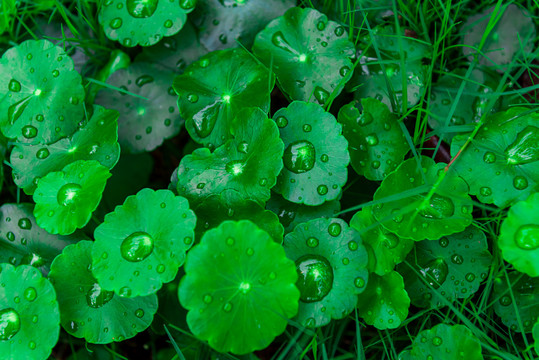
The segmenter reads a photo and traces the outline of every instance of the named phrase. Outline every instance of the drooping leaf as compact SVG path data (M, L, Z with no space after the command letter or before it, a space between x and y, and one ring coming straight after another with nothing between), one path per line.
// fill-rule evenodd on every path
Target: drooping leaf
M478 290L481 283L486 278L492 263L492 259L484 232L473 226L469 226L462 232L442 237L438 240L425 240L416 243L415 249L410 252L407 258L407 264L402 264L397 268L405 280L406 289L414 305L420 307L442 307L446 304L440 299L440 295L450 302L459 299L469 298Z
M310 206L291 202L286 200L280 195L272 191L271 197L266 204L266 209L270 210L278 216L280 222L283 226L286 233L292 232L296 225L303 223L316 218L334 218L341 208L339 200L326 201L322 205L316 206Z
M343 125L343 134L347 140L351 165L358 174L363 175L370 180L381 180L401 163L409 149L398 119L395 115L391 113L386 105L375 99L365 97L361 102L362 112L358 108L359 103L353 102L344 106L339 110L338 121Z
M382 276L374 274L369 275L369 282L365 290L358 297L357 307L359 316L363 318L367 324L372 325L381 330L398 328L408 315L408 311L410 304L410 299L404 287L404 282L402 277L396 271L392 271Z
M486 108L490 100L500 81L499 75L486 69L480 69L476 68L471 73L469 78L465 78L466 72L464 69L457 69L452 72L446 74L432 87L430 96L428 125L433 129L436 130L439 136L443 135L443 139L449 143L456 134L461 134L468 133L474 130L474 126L482 117L486 115ZM500 101L496 101L489 113L496 113L500 107ZM464 89L458 98L461 85ZM451 111L454 106L454 112ZM447 118L452 114L451 118Z
M181 304L188 310L187 321L190 329L199 339L208 341L210 346L220 352L231 352L235 354L244 354L267 347L275 337L283 332L287 324L287 319L295 315L298 309L299 290L294 286L297 276L293 262L286 258L283 248L272 240L268 234L249 221L244 220L238 222L226 221L217 227L206 232L199 244L189 251L184 268L186 273L180 283L178 294Z
M403 27L398 33L393 25L379 25L361 39L359 47L361 51L360 62L356 68L352 79L348 85L354 92L354 98L359 99L367 97L373 97L382 102L394 111L403 111L405 101L408 109L417 104L424 93L428 77L428 67L422 63L431 56L432 48L428 42L406 36Z
M472 202L468 194L468 188L465 182L450 168L443 179L430 194L431 190L443 173L446 163L435 163L433 159L422 156L419 160L412 158L401 163L397 169L386 177L374 195L374 200L381 202L373 206L373 213L376 219L390 231L404 238L410 238L416 241L425 239L434 240L446 235L457 233L464 230L472 222Z
M93 266L91 271L103 289L114 292L122 297L131 297L144 296L157 292L163 284L174 279L185 258L185 253L193 243L196 218L186 199L175 195L169 190L153 190L146 188L127 198L123 205L116 207L115 211L106 215L103 223L97 227L94 233L95 241L92 251Z
M479 201L489 204L493 203L500 207L506 207L519 200L524 200L535 191L539 180L539 128L536 124L539 120L539 114L523 107L513 107L504 112L499 112L488 117L485 123L480 129L464 151L462 151L452 166L469 186L469 194L477 196ZM454 136L451 146L451 155L455 157L469 137L466 135Z
M12 204L3 204L0 208L0 262L9 263L12 265L32 265L42 272L45 277L48 274L51 263L56 256L60 254L63 248L82 239L86 239L85 235L81 233L75 233L69 236L63 236L53 235L47 232L38 226L33 214L33 205L28 203Z
M187 19L187 14L193 10L196 4L196 0L161 1L157 0L105 0L100 10L98 19L105 32L106 36L111 40L116 40L126 47L133 47L137 45L148 46L158 43L165 36L171 36L179 32L184 25Z
M336 22L328 21L327 16L311 8L303 9L295 7L288 10L284 15L273 20L256 36L253 48L254 54L276 74L280 88L292 100L315 102L324 105L332 95L337 96L342 90L347 81L351 78L353 65L350 59L356 54L353 43L348 40L346 30Z
M95 160L110 170L114 167L120 157L120 147L117 141L118 123L117 125L118 112L95 105L92 117L85 123L71 136L60 140L49 145L32 145L16 144L11 153L11 163L13 170L13 176L15 183L29 195L33 194L39 179L51 172L60 171L67 165L77 160Z
M369 271L374 273L380 276L384 276L392 271L396 265L402 262L413 247L414 241L410 239L402 238L387 230L375 219L372 213L372 208L367 207L356 213L350 221L350 226L356 230L360 235L369 253Z
M108 169L95 160L77 160L57 172L52 172L40 179L33 197L35 202L34 215L39 226L53 234L69 235L77 229L85 226L91 218L92 213L97 207L101 199L107 180L110 176Z
M108 78L107 83L113 86L145 98L136 97L110 88L104 88L96 95L95 103L120 111L118 122L118 139L123 151L134 153L150 151L161 145L164 140L177 135L183 122L176 106L176 95L170 85L173 74L166 71L160 71L150 63L132 63L128 68L116 71Z
M60 315L54 289L49 280L43 277L40 271L30 265L22 265L15 267L9 264L1 263L0 268L0 282L3 286L0 292L0 353L4 359L14 360L19 359L47 359L58 340L60 327Z
M72 59L59 47L46 40L29 40L7 50L0 60L0 98L4 99L0 103L0 129L5 136L26 144L51 143L65 136L71 135L76 129L79 123L83 118L83 103L85 95L80 76L74 69Z
M507 282L504 274L500 274L494 281L492 296L492 300L495 300L494 305L494 310L501 319L502 323L513 331L529 333L539 318L539 277L532 278L516 271L507 274L509 282ZM522 329L519 323L519 319L522 324Z
M269 111L270 95L274 85L274 80L267 69L258 63L244 49L232 49L212 52L186 68L185 73L174 78L174 90L179 94L178 105L180 113L186 122L186 129L194 140L210 148L214 148L223 144L232 137L230 130L234 119L241 109L248 107L258 107L265 112Z
M503 258L512 265L517 270L527 274L532 277L539 277L539 193L533 193L526 201L518 202L510 208L507 217L503 221L498 239L498 245L502 252Z
M350 159L347 148L348 144L341 132L342 127L330 113L326 112L318 105L299 101L294 101L286 108L281 109L275 113L274 119L280 130L280 135L284 143L285 148L283 158L284 167L273 190L282 195L285 199L296 203L314 206L336 199L341 194L341 187L347 182L347 167Z
M507 71L507 64L517 61L514 58L525 58L530 55L534 46L536 31L532 14L524 8L515 4L505 4L499 8L498 12L494 13L496 6L492 6L481 13L468 17L461 28L460 33L464 35L462 39L462 50L464 55L468 57L469 61L472 61L477 51L480 44L482 43L481 52L478 56L480 65L488 66L502 73ZM494 17L498 18L496 24L491 24L491 19ZM489 31L487 35L487 28Z
M61 255L56 258L52 264L49 276L56 290L61 316L61 325L70 335L84 339L90 343L104 344L127 339L146 329L150 324L157 309L157 296L153 294L145 297L123 298L103 289L92 274L92 262L91 253L93 242L87 241L81 241L64 249Z
M357 232L350 228L342 219L325 219L321 218L297 225L293 232L286 235L283 246L288 258L294 261L299 277L296 284L301 293L298 314L294 319L305 327L318 327L326 325L333 319L341 319L352 312L357 302L357 295L365 290L369 275L367 270L368 254Z
M295 5L296 0L198 0L193 17L195 25L199 30L201 43L210 51L218 50L240 46L239 43L246 48L250 48L254 40L256 34L264 28L270 20L282 15L286 10Z
M252 200L262 205L270 198L270 190L274 185L278 175L282 168L283 143L279 136L277 126L258 108L248 108L240 111L234 121L233 132L234 138L229 140L223 145L217 148L213 153L207 148L196 149L193 153L182 158L178 171L177 193L188 198L192 204L199 204L211 195L219 195L226 201L225 206L232 206L241 205L247 200Z

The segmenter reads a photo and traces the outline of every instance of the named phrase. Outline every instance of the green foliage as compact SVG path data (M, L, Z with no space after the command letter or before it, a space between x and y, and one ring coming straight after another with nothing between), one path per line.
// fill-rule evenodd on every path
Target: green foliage
M265 348L275 337L284 331L288 319L297 313L299 292L294 285L297 279L294 263L286 258L283 248L272 240L268 234L249 221L244 220L238 222L226 221L216 228L207 231L199 243L188 254L185 266L186 275L179 284L178 295L181 303L188 311L187 322L191 331L199 338L208 341L211 347L221 352L231 352L237 354L245 354L252 351ZM217 276L207 276L213 273Z
M58 340L60 329L59 325L60 319L58 304L53 286L37 269L28 265L22 265L17 267L3 263L0 267L0 282L3 286L0 295L0 352L4 359L14 360L22 358L27 359L46 359L50 355L51 350Z
M196 218L186 199L175 195L169 190L153 190L146 188L134 195L129 196L121 206L117 206L114 212L107 214L103 223L96 228L94 233L95 243L92 249L92 272L103 289L114 292L120 296L128 298L153 294L161 288L162 284L173 280L184 261L186 252L193 243Z
M346 317L354 308L357 302L357 295L365 290L368 279L368 273L367 269L368 255L359 235L342 220L338 219L325 219L321 218L297 225L293 232L286 235L283 245L288 258L294 261L299 278L296 284L301 293L298 313L295 320L305 327L318 327L326 325L333 319L340 319Z
M164 36L171 36L179 32L186 22L187 17L187 13L191 12L196 4L196 0L163 1L155 0L148 0L144 1L136 0L104 0L99 15L99 23L103 26L105 33L109 39L119 41L124 47L133 47L139 44L142 46L148 46L153 45L160 41Z
M61 325L68 333L76 337L83 338L90 343L103 344L115 341L122 341L132 337L149 326L157 309L157 297L154 293L146 297L124 298L116 295L112 292L104 290L92 274L92 262L91 253L94 242L86 241L81 241L76 244L68 246L63 251L53 262L49 276L56 290L59 306L62 316Z
M186 69L184 74L176 77L173 82L174 90L179 94L178 105L181 115L186 121L186 128L190 135L195 141L211 148L219 147L232 137L233 121L241 109L248 107L258 107L265 112L269 111L270 94L274 85L273 78L265 67L256 62L244 49L232 49L213 52L201 58Z
M326 112L318 105L294 100L288 107L275 112L274 118L285 146L283 158L284 167L273 190L291 202L313 206L320 205L327 201L335 200L340 194L341 188L346 182L348 173L346 167L349 162L346 139L341 135L341 126L331 114Z
M343 27L332 21L328 21L327 16L313 9L303 9L295 7L290 9L282 16L275 19L262 31L257 35L253 48L254 54L276 74L280 88L292 100L298 100L314 102L325 105L342 91L345 83L351 78L353 66L350 58L355 55L353 45L347 38L347 33Z

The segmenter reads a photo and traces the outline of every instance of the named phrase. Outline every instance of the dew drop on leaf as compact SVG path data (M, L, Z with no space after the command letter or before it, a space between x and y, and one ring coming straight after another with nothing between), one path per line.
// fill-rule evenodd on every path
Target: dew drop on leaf
M17 311L12 308L7 308L0 311L0 340L6 341L10 339L17 334L20 329L21 325L20 317Z
M316 159L316 155L314 146L311 142L304 140L300 140L292 143L285 149L283 157L283 161L286 168L292 172L298 174L306 172L310 170L314 167Z
M64 206L68 206L74 204L78 200L77 198L79 193L82 189L81 185L74 183L69 183L62 186L59 190L57 194L57 201L59 205Z
M325 185L319 185L317 188L317 190L318 194L322 196L327 194L328 192L328 187Z
M288 121L284 116L280 116L275 120L277 125L279 128L283 128L287 126L288 122Z
M21 218L18 222L19 229L20 228L24 230L29 230L32 228L32 224L30 220L27 218Z
M271 42L272 41L273 45L287 52L295 54L296 52L290 45L286 40L282 32L278 31L273 34Z
M459 265L463 263L463 257L459 254L455 254L451 256L451 261L455 264Z
M14 79L12 79L9 83L9 85L8 86L10 91L14 92L18 92L21 90L21 86L20 82Z
M126 3L127 10L130 15L135 18L148 18L154 14L158 6L159 0L127 0Z
M486 163L490 164L495 162L496 160L496 155L492 152L486 152L483 157L483 161Z
M517 176L513 179L513 185L515 189L519 190L523 190L527 188L528 186L528 180L523 176L519 176L521 175Z
M149 234L145 232L139 231L140 232L135 232L130 235L123 240L120 249L121 256L126 260L130 262L139 262L147 258L152 252L154 248L154 240Z
M114 296L114 292L105 290L101 288L99 284L94 283L92 287L87 291L86 296L86 301L88 305L92 308L100 308L111 300Z
M507 163L513 165L521 165L530 163L539 160L539 128L534 126L528 126L520 132L513 143L506 148L505 152L507 159Z
M317 238L311 237L306 240L306 245L311 248L314 248L318 246L319 242Z
M304 302L316 302L321 300L332 290L334 274L332 269L327 259L321 256L309 254L301 257L296 260L296 269L298 273L298 280L296 284L300 292L300 299Z
M448 274L448 267L446 263L443 259L439 258L430 261L425 265L423 269L419 269L421 274L434 289L439 288L445 281Z
M526 250L536 250L539 246L539 225L530 224L528 225L522 225L516 232L514 236L514 240L516 245L521 249Z
M112 20L111 21L109 24L112 29L117 29L121 27L123 23L122 19L120 18L116 18Z
M448 218L454 215L454 204L452 200L446 197L437 194L433 194L430 200L428 205L419 210L419 213L422 217L432 219L443 219Z
M318 86L316 86L314 90L314 96L319 103L321 104L325 104L329 97L329 92L322 88Z
M25 138L30 139L34 138L36 137L38 132L37 128L31 125L27 125L22 128L22 134Z
M329 225L328 230L329 235L336 237L340 235L342 229L340 224L336 223L333 223Z
M32 302L37 298L37 293L34 287L28 287L24 292L24 297L27 301Z

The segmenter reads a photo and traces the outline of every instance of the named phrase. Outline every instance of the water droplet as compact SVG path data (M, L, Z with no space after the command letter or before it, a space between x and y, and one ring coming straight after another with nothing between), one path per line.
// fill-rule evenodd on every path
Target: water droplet
M499 303L503 306L509 306L512 302L511 297L507 295L504 296L499 299Z
M213 301L213 297L210 295L208 294L203 297L203 302L207 304L209 304Z
M92 308L99 308L103 306L111 300L114 296L114 292L110 291L103 290L98 283L94 283L92 287L87 291L86 296L86 301L88 305Z
M8 87L10 91L15 92L19 92L21 89L21 83L14 79L12 79L9 83Z
M119 294L122 297L130 297L132 291L129 287L125 286L120 289Z
M146 232L139 231L133 233L124 239L121 245L120 250L122 257L126 260L130 262L139 262L147 258L152 252L154 248L154 241L152 237Z
M74 183L69 183L62 186L59 190L57 194L57 201L59 205L64 206L68 206L72 205L76 203L78 199L78 195L82 190L81 185Z
M193 116L193 121L196 133L202 138L209 136L213 130L215 126L218 116L220 110L221 102L217 102L212 105L209 105L200 110L195 114ZM198 96L196 98L198 101Z
M328 228L328 232L331 236L336 237L340 235L342 229L340 224L338 223L331 223Z
M44 120L44 116L42 114L38 114L37 116L36 114L36 121L41 122Z
M164 24L164 27L168 29L172 27L173 25L173 21L171 20L166 20Z
M24 230L29 230L32 228L32 224L30 220L27 218L21 218L18 222L19 229L20 228Z
M443 342L443 341L440 337L436 336L432 339L432 342L435 347L436 346L440 346Z
M379 142L378 138L376 134L371 134L366 137L366 141L368 145L373 146L377 145Z
M473 282L475 279L475 275L472 273L468 273L465 275L465 279L469 282Z
M143 309L140 308L135 311L135 315L137 318L141 318L143 317L145 313Z
M328 192L328 187L325 185L319 185L317 188L317 190L318 194L322 196L327 194Z
M516 176L513 180L513 185L515 189L519 190L523 190L527 188L528 186L528 180L523 176Z
M288 121L284 116L280 116L275 119L276 123L279 128L283 128L287 126L288 122Z
M180 7L185 10L189 10L193 8L196 4L197 0L180 0Z
M205 183L198 183L197 185L197 189L203 189L205 187Z
M37 345L36 344L34 341L30 341L28 344L28 346L31 350L35 350Z
M28 96L14 104L10 105L8 109L8 117L10 124L14 124L20 117L23 113L27 106L32 96Z
M494 163L496 160L496 155L492 152L486 152L483 157L484 162L490 164L490 163Z
M481 195L486 197L492 195L492 191L490 187L481 187L480 189L480 193Z
M164 273L166 268L165 269L165 265L161 264L159 264L156 268L156 272L160 274Z
M235 160L227 163L225 167L226 171L230 174L234 176L240 175L242 173L245 166L245 163L239 160Z
M354 285L358 288L363 288L365 285L365 279L361 277L356 277L354 280Z
M338 26L335 30L335 32L334 30L335 35L339 37L343 35L345 31L343 27L342 26Z
M34 287L28 287L24 292L24 297L27 301L32 302L37 298L37 293Z
M306 172L310 170L314 167L316 158L315 149L312 143L308 141L304 140L305 141L297 141L292 143L288 146L284 152L283 159L284 164L287 169L297 174Z
M339 72L342 77L344 77L350 72L350 68L348 66L344 66L340 68Z
M126 3L127 10L130 15L135 18L147 18L153 15L157 8L159 0L127 0ZM182 2L180 2L181 7Z
M23 137L28 138L26 139L31 139L36 137L38 132L37 128L31 125L27 125L22 128L22 133Z
M445 237L443 237L439 239L439 245L444 248L446 248L448 246L449 242L449 240Z
M446 263L443 259L440 258L429 261L420 271L421 274L434 289L438 289L445 281L448 273L448 267Z
M138 77L135 82L138 87L141 87L149 83L150 83L154 82L154 78L152 76L148 75L143 75L139 77Z
M226 239L226 244L230 246L233 246L235 244L235 240L232 238L230 237Z
M381 164L380 161L376 160L372 162L371 165L373 169L377 169L380 168Z
M11 232L7 232L7 237L9 241L13 241L15 240L15 236L13 232L9 231Z
M237 151L241 153L247 154L248 150L248 143L244 141L243 141L238 144Z
M251 248L247 248L246 253L249 257L250 256L254 255L254 250Z
M523 225L519 227L514 236L514 241L517 246L521 249L526 250L534 250L539 248L539 225L530 224L528 225Z
M314 90L314 96L319 103L321 104L325 104L329 97L329 92L322 88L318 86L316 86Z
M311 132L312 128L311 125L308 124L304 124L303 127L303 131L306 132Z
M350 241L348 244L348 248L352 251L356 251L358 248L358 243L355 241Z
M539 160L539 128L534 126L528 126L520 132L513 143L506 148L505 152L508 164L517 165L521 165L533 162Z
M295 54L296 52L290 45L286 40L282 32L278 31L274 33L272 37L272 44L284 51Z
M226 312L230 312L232 309L232 304L229 302L228 302L224 304L223 309Z
M462 255L458 254L454 254L453 256L452 254L451 261L455 264L459 265L462 264L464 261Z
M317 247L319 244L319 242L317 238L311 237L307 239L306 244L308 247L313 248Z
M109 24L112 29L117 29L121 27L123 23L122 19L118 17L119 18L113 18L115 19L111 20Z
M296 284L300 292L300 298L302 301L307 303L320 301L329 293L333 285L333 271L328 260L321 256L317 255L306 255L296 259L296 269L298 273L298 280Z
M322 20L319 20L317 24L317 28L319 31L323 31L326 27L326 21Z
M446 197L437 194L433 194L430 200L428 205L419 210L419 213L422 217L432 219L443 219L448 218L454 215L455 208L452 200Z

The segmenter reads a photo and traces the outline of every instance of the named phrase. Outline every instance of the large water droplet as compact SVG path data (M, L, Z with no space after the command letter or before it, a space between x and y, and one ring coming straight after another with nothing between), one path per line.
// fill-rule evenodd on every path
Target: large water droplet
M27 125L23 127L21 131L24 138L31 139L36 137L38 132L37 128L31 125Z
M420 269L420 272L430 285L435 289L439 288L445 281L448 273L448 267L446 263L443 259L434 259L429 262L425 265L423 269Z
M154 248L154 241L152 237L146 232L139 231L133 233L124 239L121 245L120 251L123 258L130 262L139 262L143 260L149 256L152 252Z
M515 189L519 190L523 190L527 188L528 186L528 180L523 176L516 176L513 180L513 185Z
M193 120L196 133L202 138L204 138L210 135L214 128L217 120L220 108L220 102L216 102L216 103L209 105L202 109L193 116Z
M340 235L342 230L342 228L340 224L338 223L331 223L328 228L328 232L331 236L336 237Z
M24 297L27 301L32 302L37 298L37 293L34 287L28 287L24 292Z
M314 96L319 103L321 104L325 104L329 97L329 92L322 88L318 86L316 86L314 90Z
M158 5L159 0L127 0L126 3L128 13L135 18L146 18L152 16L156 10Z
M21 218L20 220L19 218L18 224L19 228L23 229L24 230L29 230L32 228L32 224L30 220L27 218Z
M513 143L506 148L505 152L508 164L519 165L530 163L539 160L539 128L534 126L528 126L520 132Z
M448 218L454 215L455 206L452 200L446 197L437 194L433 194L428 205L419 210L419 214L423 217L431 219L443 219Z
M39 159L43 159L47 158L50 154L49 150L46 148L41 148L43 149L39 149L36 153L36 157Z
M315 149L311 142L304 140L306 141L297 141L292 143L288 146L284 152L283 159L284 164L287 169L297 174L306 172L310 170L314 167L316 158Z
M21 84L17 80L13 79L9 82L9 90L13 92L19 92L21 89Z
M296 267L299 277L296 284L300 292L300 299L304 302L310 303L322 300L330 291L333 285L333 271L330 264L324 257L317 255L305 255L296 260Z
M152 76L148 75L141 75L143 76L138 77L135 82L137 86L141 87L146 84L151 83L155 80L154 79Z
M12 308L7 308L0 311L0 340L6 341L10 339L17 334L21 327L21 323L19 315L17 311Z
M77 198L80 191L82 191L82 186L78 184L74 183L69 183L62 186L59 190L57 194L57 201L59 205L63 206L67 206L72 205L76 203L78 199Z
M31 98L31 96L29 96L25 98L10 106L9 105L8 112L8 119L10 123L10 124L14 124L20 117L23 113L27 106Z
M377 135L373 133L373 134L368 135L365 139L368 145L373 146L377 145L379 142Z
M534 250L539 248L539 225L531 224L527 225L522 225L516 232L514 236L514 240L516 245L521 249L526 250Z
M290 45L286 40L282 32L278 31L273 34L272 39L272 43L277 47L287 52L295 54L297 52Z
M100 308L111 300L114 296L114 292L108 291L102 289L98 283L94 283L92 287L87 291L86 296L86 300L88 305L92 308Z

